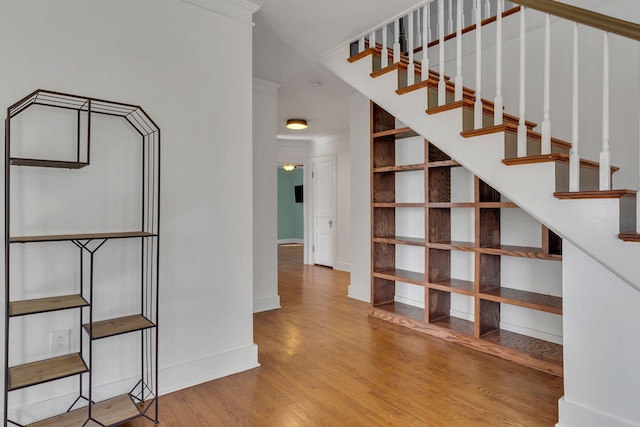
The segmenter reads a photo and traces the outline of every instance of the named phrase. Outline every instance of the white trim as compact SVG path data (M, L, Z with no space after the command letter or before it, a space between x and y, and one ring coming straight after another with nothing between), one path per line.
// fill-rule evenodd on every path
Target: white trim
M246 0L180 0L182 1L210 11L248 25L253 26L252 16L259 8L260 7Z
M424 309L425 305L424 301L416 300L408 298L403 297L398 295L395 295L394 300L397 302L405 304Z
M599 427L603 426L612 427L632 427L637 425L628 422L594 410L566 400L564 396L558 400L559 420L555 427Z
M370 304L370 290L369 286L365 287L359 286L352 284L350 284L348 288L348 297L354 299L362 301Z
M334 270L338 270L348 272L350 272L351 266L351 264L350 263L342 262L337 262L337 260L334 264Z
M310 166L306 172L305 178L304 192L303 196L305 201L304 205L307 209L305 218L306 220L305 229L307 229L309 234L305 238L306 242L305 247L305 264L315 264L314 248L315 244L315 223L314 219L315 213L315 182L313 177L314 165L321 162L331 161L332 165L332 181L333 203L333 209L332 216L334 223L337 221L337 153L331 153L310 158ZM332 254L333 258L331 267L335 266L337 251L337 238L335 230L333 236L333 245ZM321 138L319 144L336 141L335 136L330 136L325 138ZM305 184L309 181L309 185ZM332 229L336 229L337 225Z
M273 310L281 308L280 301L280 296L276 294L268 297L254 298L253 303L253 313L256 313Z
M295 238L291 238L289 239L279 239L277 240L277 244L304 244L304 239Z
M281 85L270 81L254 77L253 78L253 90L267 95L271 95L276 96L278 90Z

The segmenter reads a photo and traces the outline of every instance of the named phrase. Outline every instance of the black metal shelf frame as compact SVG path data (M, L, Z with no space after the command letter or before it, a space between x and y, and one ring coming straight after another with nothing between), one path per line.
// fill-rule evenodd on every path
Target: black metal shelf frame
M40 244L48 242L69 241L79 249L79 295L87 301L89 305L67 308L79 312L80 327L78 331L81 354L88 366L88 372L79 374L78 397L69 408L60 412L71 412L81 401L87 408L87 421L104 426L92 413L92 407L96 404L94 400L92 331L94 320L94 307L109 301L94 301L94 273L94 255L107 241L117 239L140 239L140 305L138 314L152 322L155 326L132 331L127 333L139 333L141 345L140 366L140 379L136 386L129 391L129 396L139 409L139 416L158 424L158 345L160 208L160 129L140 106L38 89L7 108L5 124L5 361L4 425L23 426L16 421L9 419L9 368L11 283L11 247L16 244ZM90 167L91 123L94 114L123 118L141 137L142 162L139 167L142 179L140 228L131 232L115 232L50 236L11 236L11 171L13 167L41 167L71 169ZM67 160L27 159L12 156L11 120L34 105L76 111L76 148L75 159ZM88 376L87 393L83 395L83 379ZM88 331L83 331L82 323L88 324ZM83 344L87 333L87 347ZM123 420L118 420L114 425L120 424ZM38 315L34 312L25 315Z

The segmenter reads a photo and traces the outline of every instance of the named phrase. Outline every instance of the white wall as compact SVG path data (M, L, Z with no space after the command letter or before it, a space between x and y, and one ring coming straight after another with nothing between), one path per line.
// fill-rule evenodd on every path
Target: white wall
M253 344L252 327L253 260L252 157L252 130L246 124L252 117L251 42L251 15L254 10L249 2L209 0L201 3L223 11L226 16L179 0L114 0L107 2L22 0L1 2L0 7L0 35L5 42L0 48L0 55L4 58L0 83L0 105L7 106L37 88L42 88L140 104L159 125L163 137L160 296L160 392L164 393L257 366L257 347ZM51 382L14 406L73 393L75 380ZM131 372L120 371L118 363L111 363L100 385L114 389L131 380ZM118 360L119 348L105 346L102 356L107 360ZM48 332L32 339L48 342ZM45 329L47 320L35 320ZM34 171L44 177L49 171ZM219 66L222 57L226 66Z
M371 220L370 199L370 101L360 93L350 97L350 154L351 216L350 220L351 228L351 265L350 284L348 293L349 297L369 302L370 297L371 274L370 269L371 263L370 224Z
M310 159L309 164L311 163L311 158L331 154L336 154L336 246L334 268L338 270L349 271L351 267L350 255L351 249L350 200L350 187L349 182L350 166L349 133L342 134L312 141L309 154ZM307 227L311 227L313 222L308 220ZM307 249L307 254L311 260L312 258L309 251Z
M566 240L563 245L563 273L564 355L565 395L560 401L558 427L592 427L607 426L616 427L640 425L640 411L637 404L637 397L640 392L640 372L637 368L640 340L638 329L640 322L640 294L619 278Z
M253 257L253 312L259 312L280 308L280 298L278 294L277 265L277 179L275 167L277 151L276 143L277 139L277 90L279 85L261 79L253 78L253 229L254 235L253 242L254 246Z

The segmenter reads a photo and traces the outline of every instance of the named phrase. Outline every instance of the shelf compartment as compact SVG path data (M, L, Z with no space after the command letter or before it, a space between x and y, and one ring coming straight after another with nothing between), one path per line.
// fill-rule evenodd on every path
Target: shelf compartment
M480 293L480 299L509 304L546 312L562 315L562 298L558 297L514 289L502 287L494 287L496 288L486 289Z
M123 317L96 322L93 323L92 331L89 324L84 324L83 327L88 333L93 332L91 338L95 340L146 329L155 327L155 324L145 317L141 315L132 315Z
M441 279L433 280L428 283L428 287L434 289L441 291L455 293L472 296L475 295L474 290L474 282L470 281L452 278Z
M562 345L505 330L498 330L483 337L483 340L507 349L514 350L526 356L549 364L558 368L562 371L563 354Z
M437 326L447 331L453 332L467 336L473 337L474 333L474 323L470 321L462 319L456 317L448 316L431 322L432 325Z
M130 420L140 417L142 415L129 395L123 395L92 405L92 417L101 423L106 426L118 425ZM84 407L70 412L30 424L26 427L64 427L99 426L100 424L90 421L86 423L88 416L88 408Z
M407 270L397 269L388 269L390 270L374 271L373 276L379 278L388 280L399 281L409 283L421 286L424 286L425 278L424 273L415 272Z
M10 158L10 165L20 166L41 167L53 168L74 169L80 169L84 167L89 165L89 163L85 162L70 161L50 160L39 159L19 158Z
M399 236L390 236L388 237L374 237L373 240L376 243L398 244L425 247L425 238L418 238Z
M405 128L392 129L376 132L372 134L372 138L387 137L393 137L396 139L401 139L418 136L419 134L408 127L403 127Z
M83 240L106 239L135 238L133 237L152 237L157 236L157 234L143 231L127 231L125 232L115 232L93 233L68 234L60 235L49 235L27 236L14 236L9 238L9 243L22 243L43 242L64 241Z
M84 307L90 304L79 294L77 295L69 295L35 299L16 301L10 303L9 312L9 316L11 317L34 314L61 310Z
M425 163L419 164L412 164L402 165L390 166L374 168L372 172L376 173L403 172L410 171L425 170Z
M86 364L79 353L71 354L16 366L9 368L9 391L15 390L83 373L88 371Z
M522 246L506 245L496 245L494 246L489 246L476 248L478 252L493 255L502 255L507 256L529 258L560 261L562 260L562 255L545 253L542 248Z
M422 308L398 302L392 302L369 308L370 314L382 319L392 321L395 323L401 324L406 323L407 319L411 323L415 324L424 322L424 311Z

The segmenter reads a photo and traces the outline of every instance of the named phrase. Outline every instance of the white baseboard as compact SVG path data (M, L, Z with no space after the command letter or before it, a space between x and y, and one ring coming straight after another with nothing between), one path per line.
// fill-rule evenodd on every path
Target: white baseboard
M258 298L254 298L253 303L253 313L257 313L281 308L279 295L274 295L274 296Z
M396 295L395 298L394 296L395 301L416 307L423 308L423 310L425 306L424 301L416 300Z
M302 239L278 239L277 242L277 244L304 244L304 240Z
M610 415L601 413L574 403L567 401L564 396L559 399L559 421L555 427L600 427L604 426L611 427L636 427L640 424L629 422L615 418Z
M348 297L369 303L370 303L370 287L361 287L351 284L348 288Z
M246 347L215 355L209 357L159 369L159 395L162 395L233 374L259 367L257 345L253 344ZM65 411L74 401L77 397L77 391L71 394L67 394L33 402L9 410L10 418L27 424L53 416ZM94 387L94 400L99 401L128 392L138 383L138 376Z
M351 267L350 263L338 262L337 261L334 265L334 269L337 270L343 271L350 272Z

